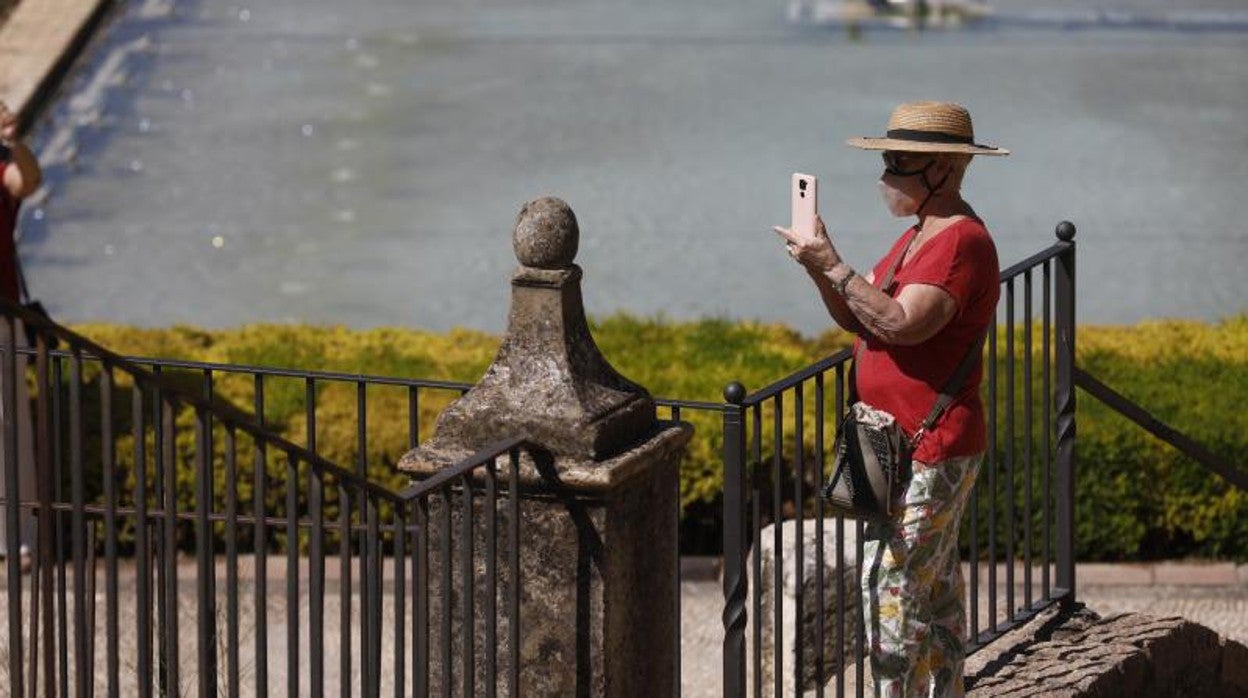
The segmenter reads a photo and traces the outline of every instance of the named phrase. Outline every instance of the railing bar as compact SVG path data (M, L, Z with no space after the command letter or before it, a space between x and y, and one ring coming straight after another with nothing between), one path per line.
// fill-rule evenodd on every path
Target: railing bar
M746 397L742 404L746 406L752 406L761 404L795 385L811 378L849 360L852 356L852 348L845 348L828 357L795 372L762 388Z
M762 697L762 593L761 587L762 573L762 548L761 544L762 512L762 480L763 476L762 457L762 425L761 402L752 406L752 467L748 477L751 484L750 497L750 515L752 562L752 569L749 578L754 580L754 584L749 585L751 589L753 618L752 628L753 684L755 698Z
M268 366L192 361L149 357L116 355L107 351L94 351L101 348L86 339L61 328L55 334L61 339L82 345L82 354L86 359L96 360L105 355L135 367L148 367L154 372L159 367L177 370L209 370L262 377L305 379L309 378L321 381L356 383L362 380L374 385L384 385L413 388L454 391L461 394L471 388L473 384L463 382L326 371L276 368ZM672 398L654 397L654 403L659 406L679 405L687 408L718 412L724 411L727 406L722 403ZM71 352L63 350L52 350L49 355L58 358L69 358ZM17 353L34 354L32 349L19 349ZM124 365L119 367L129 371Z
M361 682L364 695L376 695L376 681L378 677L373 671L373 626L376 621L371 612L374 587L372 576L369 572L371 545L370 536L363 536L356 543L359 551L360 583L360 618ZM367 480L367 398L366 383L356 380L356 443L355 474L362 480ZM366 492L360 492L359 501L361 523L371 524L373 512L371 499Z
M308 553L309 559L309 649L310 689L313 695L322 695L324 691L325 633L324 620L325 574L324 528L325 524L324 507L325 481L323 470L314 466L309 467L308 514L311 524ZM340 630L340 638L350 635L345 628Z
M141 386L135 385L132 394L132 431L134 447L135 497L136 576L137 666L136 678L140 696L144 698L151 695L151 648L152 618L150 581L151 577L149 555L149 524L147 514L147 463L145 414L143 398L144 392Z
M1051 475L1053 462L1051 449L1053 433L1053 427L1051 411L1053 396L1051 381L1051 351L1052 339L1051 316L1051 262L1046 260L1043 265L1042 291L1043 353L1042 371L1043 395L1044 452L1043 487L1044 505L1042 511L1044 532L1043 557L1042 596L1046 599L1050 598L1051 590L1052 539L1053 533L1051 517L1052 501Z
M368 635L365 671L368 677L369 688L368 695L379 696L381 680L380 666L381 662L382 587L381 538L379 523L379 508L375 495L364 494L368 532L362 548L366 552L361 562L363 580L367 593L366 604L362 604L362 627Z
M1248 489L1248 472L1237 470L1204 446L1159 420L1141 407L1082 369L1074 368L1073 373L1074 383L1104 404L1159 439L1223 478L1229 483L1242 489Z
M64 380L64 357L57 357L53 364L52 415L53 419L52 430L56 437L52 439L53 478L52 483L54 501L64 501L63 487L64 477L64 452L62 436L64 432L64 416L67 387ZM67 698L69 687L68 659L69 655L66 564L56 564L57 624L58 667L60 680L56 686L62 698ZM55 550L65 551L64 515L54 515L54 528Z
M88 571L86 582L87 652L86 664L93 672L96 665L96 656L97 606L96 601L98 597L97 590L98 566L97 547L98 527L94 522L86 528L86 567ZM91 681L84 681L86 698L92 698L95 694L95 688L94 675Z
M440 632L441 674L442 694L444 698L450 698L452 694L453 679L452 662L452 574L453 564L451 540L452 526L452 514L451 485L447 484L441 490L440 561L441 572L440 605Z
M71 339L83 345L82 355L87 359L96 360L103 354L137 367L150 367L153 373L160 367L177 370L209 370L262 377L308 379L353 383L365 381L371 384L413 388L454 391L461 394L471 388L473 384L463 382L386 376L369 374L277 368L269 366L192 361L150 357L114 355L108 351L99 352L93 351L96 345L67 331L53 333L65 341ZM679 405L687 408L718 412L724 411L727 406L722 403L674 398L654 397L654 403L659 406ZM58 358L69 358L70 352L63 350L52 350L49 355ZM16 353L34 354L32 349L20 350Z
M240 695L240 630L239 626L238 557L237 447L235 429L227 427L225 434L225 498L226 520L225 528L226 566L227 641L226 645L227 677L227 695L234 697Z
M1011 280L1020 274L1042 263L1046 264L1052 259L1057 257L1070 247L1070 243L1059 242L1001 271L999 277L1000 284Z
M394 497L400 500L410 501L426 494L441 490L443 485L457 479L462 475L482 467L488 459L501 455L527 443L526 437L510 437L487 445L472 455L451 466L442 469L433 475L403 489L397 493L382 490L383 496Z
M521 628L520 605L520 588L522 581L521 577L519 548L520 542L520 451L514 448L509 455L510 470L509 477L509 497L508 546L510 587L508 600L509 634L509 696L518 696L520 689L520 632Z
M286 527L286 612L287 634L287 657L286 668L288 696L295 698L299 696L300 637L299 620L299 585L298 562L299 543L297 522L298 512L297 494L299 489L298 458L292 453L286 452L286 476L284 484L286 495L285 509Z
M200 696L216 696L216 662L217 642L215 600L212 580L215 575L213 552L213 532L207 516L211 503L212 458L209 451L211 439L208 413L203 410L195 410L195 489L196 495L195 516L197 575L196 583L197 597L198 682Z
M102 504L84 505L83 512L90 518L102 520L105 508ZM288 522L283 516L273 515L264 518L267 527L283 527ZM194 512L178 512L172 517L180 522L193 523L196 519ZM150 520L160 520L166 516L162 508L148 508L146 517ZM55 512L72 512L72 503L54 503L48 508ZM213 524L223 523L228 519L223 512L209 515L206 519ZM120 517L136 514L136 508L127 506L117 506L116 511ZM312 523L305 518L300 518L294 524L303 531L311 531ZM350 530L355 534L363 535L367 533L367 526L359 523L353 523ZM238 522L242 524L255 524L255 516L238 516ZM393 526L385 525L380 529L388 533L393 531ZM404 500L391 500L395 505L404 504ZM379 496L374 491L368 494L374 497Z
M413 607L413 624L414 628L413 649L413 672L414 696L426 696L430 693L429 674L429 624L428 535L429 525L428 498L424 497L415 502L416 536L413 553L414 558L413 581L414 592Z
M987 455L988 475L987 497L988 501L988 555L987 559L988 581L988 624L990 632L995 632L997 628L997 600L996 577L997 550L996 546L997 514L997 488L996 484L997 458L998 391L997 386L997 347L998 321L994 314L988 336L989 351L988 370L988 407L989 411L988 426L988 451Z
M40 643L40 587L48 574L44 570L50 571L50 567L41 565L35 560L30 571L30 590L29 605L30 611L29 638L29 698L34 698L39 695ZM48 675L49 686L45 693L53 696L54 676ZM37 555L40 550L37 546L30 554Z
M407 589L406 576L407 563L406 540L406 509L401 506L394 506L393 513L395 523L393 564L395 575L393 585L393 592L395 606L393 631L394 639L394 685L396 698L402 698L407 695L406 682L406 630L408 621L407 617L406 596Z
M1005 446L1006 534L1006 582L1007 616L1012 618L1015 610L1015 592L1014 588L1016 547L1015 467L1015 447L1016 431L1015 427L1016 397L1016 360L1014 347L1015 325L1015 286L1012 279L1006 283L1006 431Z
M816 526L815 530L816 582L816 615L817 621L815 630L816 662L816 690L817 698L823 698L826 670L824 646L825 648L826 616L824 593L826 581L824 571L825 560L824 547L824 502L822 496L824 462L824 403L825 399L824 384L825 375L821 373L815 376L814 387L814 425L815 429L814 442L814 485Z
M735 405L702 401L670 398L654 397L655 406L670 407L678 409L688 409L700 411L706 411L718 413L723 413L732 409ZM673 416L673 420L678 420L679 416Z
M49 360L47 338L42 332L36 336L36 371L37 409L34 435L36 492L39 508L37 518L35 560L32 579L30 668L31 674L30 693L32 697L39 695L38 676L40 655L43 661L43 671L47 684L43 694L54 697L57 683L56 664L53 568L56 564L52 546L52 500L50 451L49 447L52 436L50 432L52 400L48 397L53 391L49 378Z
M254 553L253 612L255 620L254 666L256 695L268 695L267 668L267 646L268 642L267 625L267 554L268 546L264 504L267 498L267 448L263 439L253 439L254 447L253 474L253 498L254 526L253 541ZM263 374L256 374L254 380L254 409L257 422L262 429L266 425L265 408L265 378Z
M416 448L419 444L419 389L415 386L409 386L407 391L408 403L408 450Z
M978 636L979 620L979 571L980 567L979 554L979 541L978 530L979 520L978 501L982 495L983 489L977 477L968 501L968 518L969 556L968 565L970 576L969 585L970 589L969 614L970 634L972 638Z
M461 480L461 535L459 556L460 560L461 592L461 630L462 656L460 668L462 680L462 695L466 698L473 696L475 674L474 655L475 616L474 609L474 552L473 541L474 527L472 482L466 474Z
M1032 388L1033 368L1032 364L1033 282L1033 274L1029 269L1024 276L1024 352L1023 356L1024 452L1024 598L1024 607L1031 607L1033 600L1032 578L1033 542L1033 508L1032 504L1033 490L1032 479L1033 475L1032 462L1033 421Z
M157 692L163 696L168 695L167 649L168 645L167 587L165 556L166 523L162 516L154 528L153 548L156 585L156 634ZM153 397L152 408L154 492L154 504L163 511L165 503L165 490L166 458L168 451L165 446L164 394L158 383L152 387ZM161 367L155 366L152 372L157 375L161 375ZM64 501L58 496L57 501Z
M460 391L471 387L471 384L454 381L392 377L340 372L277 368L267 366L205 362L146 357L116 355L116 357L136 366L163 367L171 369L196 371L203 370L222 371L275 378L290 378L353 383L365 380L373 384ZM89 348L82 352L87 359L98 359L101 354L110 356L112 352L95 352L96 347L92 342L84 342ZM63 331L57 333L62 340L80 339L71 333Z
M804 383L799 383L794 388L793 418L794 422L794 531L793 535L794 559L798 561L805 561L804 540L804 512L805 494L803 490L805 474L804 441ZM804 563L795 564L794 599L794 613L796 618L804 618ZM804 646L804 634L795 628L793 642L795 648L793 666L794 685L802 685ZM782 523L782 517L777 517L778 528Z
M681 646L682 620L681 590L683 585L683 576L681 566L679 562L681 547L680 523L683 512L681 493L680 478L676 477L674 494L676 527L674 527L672 544L677 552L677 562L675 570L675 581L673 597L673 629L674 633L673 646L675 650L673 659L674 663L674 673L677 685L675 691L678 698L680 693L680 678L682 674ZM671 405L669 412L671 421L678 422L681 418L681 405Z
M166 681L161 692L181 691L179 659L179 621L177 609L178 593L178 573L176 561L177 547L177 492L176 481L177 456L176 441L177 429L173 403L162 396L160 405L162 425L162 467L164 471L164 506L166 514L164 518L163 539L160 551L162 558L164 593L161 600L164 619L165 635L162 639Z
M76 353L71 362L70 404L71 495L73 507L71 518L71 531L74 574L74 623L75 695L81 697L88 696L91 681L86 678L94 675L89 663L88 636L86 608L86 523L82 508L85 504L84 461L84 437L82 381L82 356ZM20 672L20 625L12 647L16 647L14 665L15 674ZM14 601L13 610L20 620L20 601ZM5 357L12 367L12 353ZM19 580L9 588L21 588ZM20 694L20 688L15 684L14 692ZM15 431L12 443L16 443Z
M484 630L485 635L483 649L484 659L485 692L486 698L494 698L497 693L497 610L496 606L497 584L497 516L496 461L492 458L486 466L486 478L483 505L486 514L484 522L485 530L485 581L487 586L484 598L485 605L483 610Z
M846 630L845 625L846 597L843 580L845 561L844 538L844 517L836 516L836 545L837 569L843 578L837 580L836 600L837 612L834 652L838 659L838 670L836 678L836 697L841 698L845 695L845 664ZM845 374L844 363L835 367L834 398L834 420L838 429L845 399ZM822 507L822 496L819 501ZM859 619L863 614L859 613Z
M23 650L23 618L21 597L22 573L20 568L21 524L18 443L17 406L18 402L17 333L23 329L11 315L4 318L6 333L4 338L3 375L3 405L2 409L5 457L3 461L4 474L6 555L5 564L7 573L8 605L8 670L12 695L21 697L24 693Z
M1076 477L1075 467L1076 401L1075 379L1076 309L1075 247L1072 240L1058 260L1055 290L1056 331L1058 342L1055 368L1057 385L1056 442L1058 467L1057 488L1057 569L1056 584L1064 590L1063 609L1071 610L1077 600L1075 556L1075 516L1074 505ZM1058 235L1069 238L1074 233L1073 226L1064 223L1058 226Z
M352 512L352 504L350 494L344 481L339 480L338 492L339 510L338 532L339 538L340 609L339 622L341 642L340 647L340 694L345 696L352 695L352 659L351 604L352 600L351 581L351 544L350 523Z
M120 692L119 638L120 634L118 599L119 594L116 508L117 504L116 475L116 458L114 434L113 403L114 376L110 367L103 366L100 377L101 465L105 504L104 524L105 528L106 662L108 696L118 696Z
M772 504L771 521L773 525L772 579L773 631L773 661L774 695L783 695L783 649L784 645L783 630L783 522L782 518L783 506L783 447L784 443L783 430L783 393L777 393L773 399L773 413Z
M856 698L864 698L865 686L865 676L866 644L865 639L866 625L862 608L867 601L860 600L858 611L858 620L855 625L856 631L855 636L856 678ZM854 522L856 537L856 558L859 562L860 568L865 557L865 548L864 522L860 520Z

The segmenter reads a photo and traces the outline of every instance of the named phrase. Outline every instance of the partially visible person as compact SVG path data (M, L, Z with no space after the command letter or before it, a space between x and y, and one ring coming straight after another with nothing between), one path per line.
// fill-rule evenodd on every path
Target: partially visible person
M14 304L21 303L18 275L18 263L15 238L16 227L21 201L37 191L42 181L42 172L34 155L19 138L17 117L4 103L0 101L0 297ZM16 463L10 462L9 454L0 447L0 497L10 506L6 485L8 468L18 467L20 500L31 501L35 492L35 471L32 420L27 383L25 379L27 362L20 354L17 361L16 382L17 407L16 414L18 449ZM23 558L23 568L30 565L28 552L34 541L34 518L25 510L20 517L21 523L18 538ZM0 557L8 557L7 511L0 511ZM20 349L27 345L24 325L17 319L12 328L13 338ZM10 325L0 321L0 347L6 347L10 339ZM5 374L0 370L0 390L4 389ZM0 424L6 406L0 403Z
M958 365L978 348L995 314L999 293L999 261L989 230L960 193L963 176L974 155L1008 155L1005 149L975 144L969 112L958 104L918 102L900 105L891 116L886 137L850 139L849 146L882 151L884 170L879 183L886 207L895 216L917 218L870 271L860 274L841 258L820 219L812 237L777 227L791 257L807 270L833 320L858 336L855 347L855 386L860 401L893 414L909 438L919 438L922 423ZM898 518L866 527L862 565L863 609L876 696L893 697L963 696L966 614L957 542L961 517L987 446L984 408L979 393L983 369L976 357L973 370L934 425L923 432L913 456L913 474Z

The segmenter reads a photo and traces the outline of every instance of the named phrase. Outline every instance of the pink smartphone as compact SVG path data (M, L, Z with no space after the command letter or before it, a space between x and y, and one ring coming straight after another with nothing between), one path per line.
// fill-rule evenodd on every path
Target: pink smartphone
M817 207L817 178L813 175L794 173L792 177L791 192L791 229L797 234L809 237L813 237L815 233L815 220L818 212Z

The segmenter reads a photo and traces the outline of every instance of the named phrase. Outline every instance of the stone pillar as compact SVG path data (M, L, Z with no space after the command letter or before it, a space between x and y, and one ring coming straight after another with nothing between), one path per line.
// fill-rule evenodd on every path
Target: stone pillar
M497 440L524 434L534 446L522 455L520 471L520 693L526 695L611 696L667 696L678 691L677 578L678 466L693 429L684 423L658 421L651 395L616 372L597 350L585 320L580 289L581 269L573 263L580 235L574 214L562 200L545 197L525 204L518 216L512 241L520 266L513 276L508 330L496 358L479 383L440 415L433 437L400 459L399 468L422 480ZM438 566L456 560L440 560L430 545L430 623L436 632L443 608ZM456 687L463 681L456 643L448 673L435 650L431 652L431 693L438 692L447 673ZM511 653L506 631L513 619L499 618L498 672L506 677ZM465 628L456 596L463 583L453 575L450 606L457 642ZM428 537L438 541L446 522L440 511L430 511ZM473 545L479 595L483 587L482 542ZM450 531L458 533L462 507L451 498ZM515 582L500 564L500 595L504 598ZM478 601L472 629L480 639L485 620ZM499 506L499 531L506 531L506 510ZM483 690L482 662L477 660L477 689ZM499 536L499 559L506 559L507 541ZM500 617L509 615L505 603L498 604ZM498 681L500 695L505 695L505 681ZM434 510L449 503L433 501Z
M754 565L754 555L758 555L761 572L757 582L762 600L760 616L748 622L761 624L762 696L776 696L775 684L776 656L781 658L781 696L816 695L819 685L818 662L822 651L823 667L823 686L834 689L833 680L854 658L857 632L861 623L861 587L857 562L857 529L853 521L844 522L843 559L837 556L837 524L834 518L804 519L801 531L803 555L798 556L796 543L799 533L795 519L765 526L760 532L760 547L751 553L750 566ZM822 529L823 560L822 587L820 587L817 548ZM775 615L777 599L781 602L781 625L777 634ZM777 555L774 529L781 527L782 544ZM752 656L753 628L747 634L747 656ZM800 590L802 598L802 614L797 614L797 594ZM846 694L851 695L856 677L850 676ZM802 671L799 678L794 669L798 664L799 646ZM838 593L844 608L844 615L838 615ZM819 614L818 600L823 599L823 615ZM780 575L778 591L776 587L777 565ZM782 641L777 649L777 635ZM822 646L819 638L822 624Z

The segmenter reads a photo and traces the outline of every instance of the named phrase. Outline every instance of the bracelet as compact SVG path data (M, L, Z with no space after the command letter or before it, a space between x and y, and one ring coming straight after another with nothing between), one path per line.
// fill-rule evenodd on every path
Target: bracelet
M848 272L840 282L833 281L833 286L839 295L844 296L849 283L857 274L852 268L848 268Z

